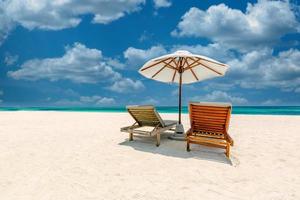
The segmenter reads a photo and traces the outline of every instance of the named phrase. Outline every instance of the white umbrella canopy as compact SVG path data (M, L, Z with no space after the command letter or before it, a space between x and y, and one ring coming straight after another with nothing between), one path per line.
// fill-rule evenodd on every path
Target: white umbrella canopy
M180 83L180 74L182 74L182 84L188 84L201 81L208 79L225 75L228 68L228 65L227 65L205 56L193 54L187 51L180 50L175 52L176 53L169 54L156 58L150 60L146 63L143 66L139 71L139 73L148 78L153 79L157 81L169 83ZM179 73L181 69L182 73Z
M181 122L181 92L182 84L188 84L201 81L212 78L217 77L224 76L229 67L229 66L225 64L212 59L205 56L194 54L184 50L179 50L174 53L165 55L157 58L152 59L145 63L139 71L139 73L148 78L158 81L168 83L179 83L179 124L182 127ZM184 128L180 128L182 131L178 131L182 133Z

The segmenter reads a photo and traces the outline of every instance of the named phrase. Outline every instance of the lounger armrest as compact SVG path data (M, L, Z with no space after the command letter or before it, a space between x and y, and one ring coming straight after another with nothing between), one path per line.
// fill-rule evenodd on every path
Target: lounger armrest
M119 130L122 132L129 132L127 131L132 130L141 126L137 125L132 125L130 126L123 127Z
M233 140L229 134L230 133L226 132L226 138L229 142L232 147L234 145L234 141Z
M186 136L187 136L191 135L193 131L192 132L192 128L191 128L186 132Z

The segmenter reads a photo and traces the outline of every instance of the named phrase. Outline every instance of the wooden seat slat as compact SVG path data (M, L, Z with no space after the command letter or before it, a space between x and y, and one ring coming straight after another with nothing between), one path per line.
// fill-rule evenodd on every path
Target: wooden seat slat
M194 130L197 130L197 126L199 128L203 127L202 128L208 127L206 128L215 128L223 130L225 129L224 125L221 125L217 123L212 122L206 123L202 123L201 121L201 123L194 121L192 122L194 122L193 125Z
M228 116L218 116L208 115L204 115L200 113L196 115L197 114L194 114L192 116L193 118L197 118L198 120L205 119L203 120L208 119L212 119L221 120L225 122L226 121L226 117Z
M199 111L203 110L204 111L210 111L214 112L212 111L222 112L226 112L228 109L225 107L203 107L199 106L201 107L196 106L192 106L191 108L196 110Z

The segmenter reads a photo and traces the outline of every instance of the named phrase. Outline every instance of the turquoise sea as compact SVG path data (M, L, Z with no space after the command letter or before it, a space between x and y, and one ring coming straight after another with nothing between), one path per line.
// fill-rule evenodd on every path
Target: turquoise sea
M233 109L233 114L237 114L266 115L300 115L300 106L234 106ZM23 107L5 107L0 107L0 111L54 111L89 112L126 112L126 111L125 107ZM162 113L177 113L178 111L178 107L174 106L164 106L160 107L157 107L157 110ZM183 113L188 113L188 111L187 107L183 107L182 110Z

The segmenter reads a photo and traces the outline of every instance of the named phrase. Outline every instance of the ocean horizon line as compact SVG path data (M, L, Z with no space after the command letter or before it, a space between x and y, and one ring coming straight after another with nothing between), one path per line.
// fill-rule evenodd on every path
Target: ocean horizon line
M24 107L12 106L10 107L0 107L0 111L51 111L74 112L113 112L117 113L119 112L123 113L126 112L126 106L122 106L100 107L81 107L79 106L75 107L67 106L63 107L49 106L34 106ZM300 106L233 106L232 114L239 114L260 115L300 115ZM178 113L178 106L156 106L157 112L166 113ZM182 109L182 113L188 114L188 107L183 105Z

